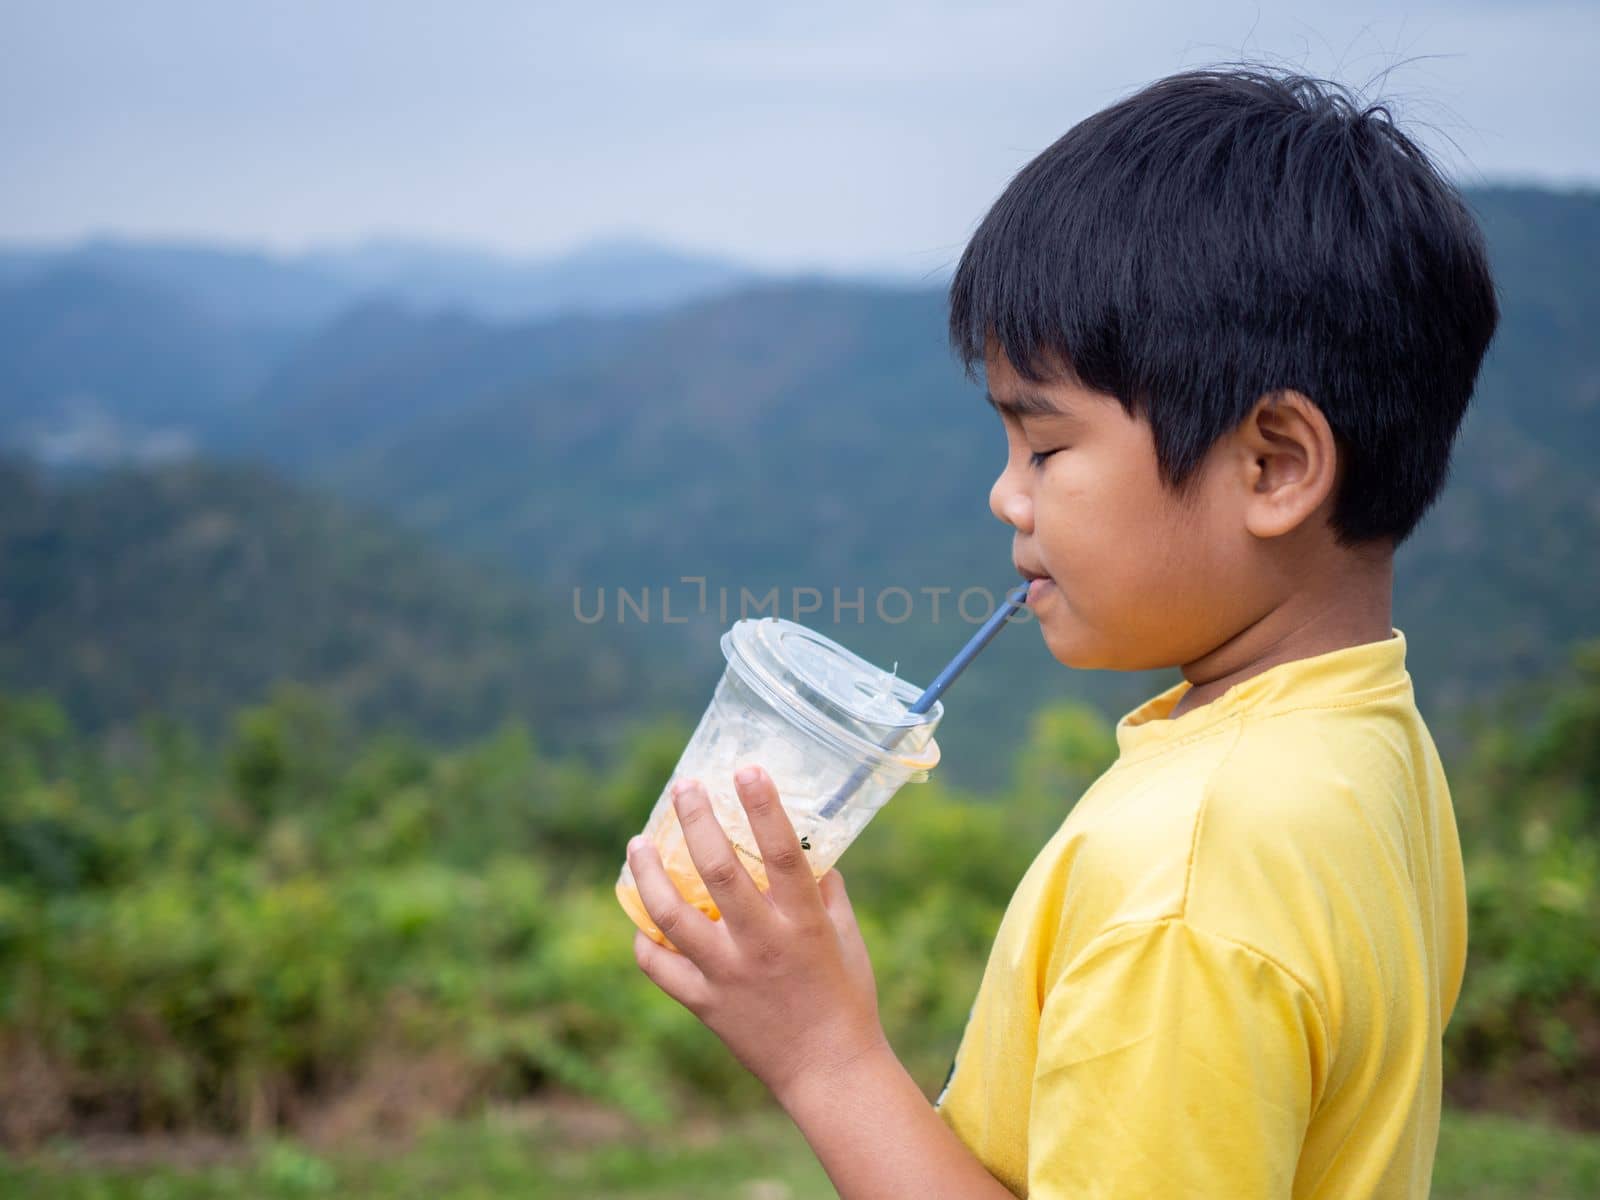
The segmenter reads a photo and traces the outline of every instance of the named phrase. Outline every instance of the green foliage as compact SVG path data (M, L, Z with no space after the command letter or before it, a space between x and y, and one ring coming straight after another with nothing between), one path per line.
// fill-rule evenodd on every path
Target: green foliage
M837 1194L799 1130L781 1113L767 1108L718 1121L715 1127L683 1120L656 1131L626 1126L567 1102L575 1120L564 1122L555 1103L492 1112L475 1119L437 1125L401 1151L391 1146L345 1145L323 1155L276 1140L217 1164L169 1165L154 1158L143 1167L96 1160L73 1147L11 1160L0 1154L0 1194L20 1200L296 1200L310 1196L336 1196L346 1200L567 1200L625 1196L633 1200L699 1200L703 1197L790 1197L794 1200L836 1200ZM1585 1200L1600 1192L1600 1136L1562 1131L1499 1117L1445 1112L1431 1194L1438 1200ZM584 1137L583 1117L603 1128Z
M435 753L394 735L353 743L317 696L288 688L237 717L229 743L215 757L191 754L160 725L113 753L74 739L49 704L8 700L0 710L0 862L0 1059L21 1053L44 1063L62 1101L29 1136L42 1135L73 1111L98 1113L129 1128L265 1129L292 1118L304 1102L359 1084L364 1069L383 1058L453 1051L468 1095L521 1092L558 1082L623 1104L644 1116L664 1116L672 1079L738 1095L755 1087L689 1014L665 1005L633 962L627 921L610 892L626 837L640 826L687 732L671 726L643 727L609 773L538 755L528 732L515 726L457 753ZM15 1100L0 1082L0 1127Z
M1440 1200L1576 1200L1600 1194L1600 1137L1574 1133L1495 1116L1446 1113L1442 1122L1432 1192Z
M1576 645L1568 673L1512 692L1477 715L1475 752L1458 778L1457 799L1466 850L1470 906L1469 969L1447 1044L1456 1093L1466 1100L1488 1097L1592 1125L1600 1122L1600 1098L1592 1085L1600 1072L1600 736L1600 639Z
M551 591L539 596L486 566L470 566L410 536L251 468L190 463L145 471L125 470L73 482L45 476L0 456L0 682L6 689L43 689L89 732L130 732L153 712L167 713L211 739L225 732L228 715L289 679L304 680L363 733L397 727L445 740L479 736L508 715L529 723L563 749L613 753L612 733L634 719L669 708L661 694L681 673L643 670L611 630L581 626ZM241 770L271 770L271 763L245 759ZM271 755L265 743L241 751Z
M626 838L643 823L689 731L679 723L637 726L605 770L547 753L516 723L462 749L432 750L399 735L353 736L322 695L290 687L235 716L227 742L214 752L167 722L110 742L85 740L43 699L0 700L0 1137L26 1143L85 1120L135 1130L211 1128L263 1132L298 1124L372 1085L392 1063L429 1064L449 1078L444 1109L562 1087L620 1105L645 1122L666 1122L693 1096L735 1109L761 1100L760 1087L689 1013L664 998L634 965L629 925L612 892ZM1475 757L1453 774L1469 865L1472 961L1448 1042L1450 1089L1462 1101L1541 1104L1572 1120L1597 1121L1584 1082L1595 1077L1600 985L1600 855L1589 750L1600 737L1600 675L1591 643L1532 713L1522 701L1478 716ZM995 804L934 782L905 789L868 828L842 864L876 969L885 1028L915 1076L932 1095L952 1056L1005 905L1032 858L1115 751L1110 728L1089 710L1061 704L1032 720L1011 796ZM286 1153L272 1170L312 1181L318 1170Z

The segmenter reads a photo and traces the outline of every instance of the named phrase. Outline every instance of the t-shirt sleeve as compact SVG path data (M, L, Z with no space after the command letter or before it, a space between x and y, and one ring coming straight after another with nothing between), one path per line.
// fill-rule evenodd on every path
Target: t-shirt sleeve
M1100 935L1063 969L1044 998L1029 1120L1028 1194L1034 1200L1092 1197L1175 1196L1246 1198L1289 1196L1325 1053L1324 1027L1310 994L1278 964L1249 948L1174 919L1116 927Z

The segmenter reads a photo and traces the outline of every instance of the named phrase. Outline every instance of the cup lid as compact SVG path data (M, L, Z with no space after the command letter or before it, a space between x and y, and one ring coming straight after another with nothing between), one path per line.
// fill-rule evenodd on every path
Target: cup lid
M884 766L922 778L939 762L940 750L932 735L944 712L942 702L936 702L927 714L907 712L923 691L914 684L871 663L815 631L780 617L740 619L722 636L721 645L730 666L788 719L823 741L875 767Z

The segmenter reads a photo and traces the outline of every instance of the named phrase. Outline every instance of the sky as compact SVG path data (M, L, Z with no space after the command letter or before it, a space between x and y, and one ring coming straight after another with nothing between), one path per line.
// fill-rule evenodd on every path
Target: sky
M1336 79L1383 101L1461 183L1538 182L1563 187L1600 185L1600 4L1582 3L1233 2L973 3L812 0L805 5L672 3L308 2L0 2L0 240L58 243L96 234L211 241L289 251L382 237L412 237L529 256L558 253L595 238L636 237L733 256L769 269L878 270L911 275L945 269L1013 173L1083 117L1169 72L1241 57Z

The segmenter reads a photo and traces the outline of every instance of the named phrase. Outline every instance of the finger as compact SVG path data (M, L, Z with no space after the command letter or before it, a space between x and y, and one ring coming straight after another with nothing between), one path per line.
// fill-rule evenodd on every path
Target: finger
M717 818L706 790L700 780L688 779L674 786L673 801L686 846L703 883L731 931L748 931L756 929L772 918L769 906L739 858Z
M710 994L709 984L700 969L689 959L658 944L640 930L635 930L634 943L634 956L639 967L659 988L692 1012L701 1012Z
M670 939L680 952L699 963L714 952L723 935L706 915L685 900L667 874L655 846L641 835L629 841L627 858L644 908L661 933Z
M773 902L788 916L802 918L823 916L823 904L811 866L771 776L759 766L750 765L739 769L734 778L736 790L748 816L764 865Z

